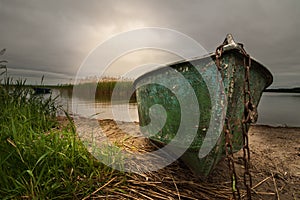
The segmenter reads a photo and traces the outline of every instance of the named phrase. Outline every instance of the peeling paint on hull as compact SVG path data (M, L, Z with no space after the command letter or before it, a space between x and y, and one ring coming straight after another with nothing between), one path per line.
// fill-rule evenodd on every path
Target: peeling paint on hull
M233 134L232 142L234 151L240 150L243 144L242 129L242 120L244 109L243 98L244 78L245 70L243 61L244 57L237 49L225 51L220 60L223 71L223 81L218 74L220 74L217 68L214 54L201 58L172 64L144 74L135 81L139 120L140 125L144 134L148 135L152 142L162 147L171 144L170 153L176 153L176 149L182 149L183 154L181 158L192 171L198 175L207 176L219 161L225 157L224 138L224 133L222 128L224 124L220 119L226 117L228 121ZM250 69L250 85L253 103L258 106L263 90L272 83L272 75L267 69L256 61L252 59L252 65ZM205 137L207 141L211 138L213 146L208 154L203 157L199 158L199 152L203 145ZM184 113L188 113L187 119L182 126L182 107L185 107ZM165 109L151 109L155 105L160 105ZM184 134L176 138L179 128ZM151 120L157 124L149 126ZM197 106L199 109L199 113L194 111ZM197 101L192 101L195 94ZM165 116L165 118L160 120L160 116ZM158 131L154 127L160 127ZM187 151L184 150L188 144ZM192 86L192 90L188 87Z

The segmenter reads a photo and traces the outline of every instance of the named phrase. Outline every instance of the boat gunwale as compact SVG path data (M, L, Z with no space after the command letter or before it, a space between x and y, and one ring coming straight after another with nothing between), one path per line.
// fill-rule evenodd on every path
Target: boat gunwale
M167 70L169 67L174 68L175 68L175 66L180 64L180 65L198 60L211 59L215 62L216 57L215 53L211 53L203 56L195 57L189 59L181 60L165 64L158 67L141 75L137 78L135 79L133 84L136 89L136 87L137 83L142 79L155 73L155 72L163 70ZM249 57L251 58L251 62L255 64L250 66L253 67L262 73L266 80L266 84L264 89L265 89L270 86L273 82L273 77L271 73L267 67L266 67L254 58L253 57ZM230 49L223 52L223 54L236 53L238 56L245 57L240 51L238 48L232 48L234 49Z

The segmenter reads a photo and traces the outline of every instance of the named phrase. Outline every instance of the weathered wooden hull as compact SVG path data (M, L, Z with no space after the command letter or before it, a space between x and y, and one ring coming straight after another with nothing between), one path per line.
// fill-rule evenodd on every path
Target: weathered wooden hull
M191 144L183 154L181 158L192 171L199 175L208 175L214 167L221 159L225 157L225 145L224 130L219 128L223 125L224 121L219 120L226 118L233 134L232 142L234 151L240 150L243 144L242 127L242 120L244 112L243 93L244 95L244 76L245 72L244 61L244 55L237 49L233 49L225 51L220 59L220 63L224 68L223 73L224 79L222 80L216 66L216 58L215 53L205 57L188 61L178 62L155 70L147 73L138 78L135 82L140 126L145 128L151 121L151 117L154 118L164 114L165 111L167 117L163 125L156 125L163 128L150 136L152 142L162 147L170 143L177 148L186 148L186 138L188 139L190 133L196 130L196 135ZM263 90L272 83L272 76L268 70L256 61L252 59L252 65L250 69L250 85L253 103L258 106ZM190 119L199 118L199 124L192 124L186 123L183 130L186 137L175 138L182 121L180 101L177 99L179 95L188 101L195 93L200 112L193 113L193 105L188 112ZM199 152L206 137L208 137L208 130L212 130L215 134L212 139L217 141L210 143L214 145L207 155L199 156ZM174 71L181 74L188 83L192 86L193 92L184 88L183 84L179 81L182 81ZM162 106L164 110L156 110L156 113L150 113L151 106L158 104ZM220 98L216 100L216 98L212 99L212 93L220 93ZM154 131L146 129L141 130L146 134ZM168 88L162 85L168 85ZM215 127L209 127L213 124ZM220 117L225 114L226 116Z

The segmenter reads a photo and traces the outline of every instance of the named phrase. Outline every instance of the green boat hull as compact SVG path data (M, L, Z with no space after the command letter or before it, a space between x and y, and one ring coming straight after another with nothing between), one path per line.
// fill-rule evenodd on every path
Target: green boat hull
M148 135L152 142L160 147L173 146L167 149L168 153L177 155L179 151L180 157L184 162L196 175L207 176L221 159L225 157L225 136L223 127L225 118L228 119L228 123L233 134L232 139L233 150L238 151L243 147L242 121L244 113L244 104L243 100L245 66L244 68L244 55L237 49L233 48L223 53L220 62L223 67L223 80L220 71L217 69L215 53L205 57L188 61L179 62L154 70L143 75L135 81L139 120L140 125L144 134ZM267 69L256 61L251 58L252 64L250 70L250 85L253 104L258 106L263 90L272 83L272 75ZM159 104L165 109L151 109ZM183 122L183 113L188 119ZM179 130L184 133L177 137ZM198 152L204 152L203 156Z

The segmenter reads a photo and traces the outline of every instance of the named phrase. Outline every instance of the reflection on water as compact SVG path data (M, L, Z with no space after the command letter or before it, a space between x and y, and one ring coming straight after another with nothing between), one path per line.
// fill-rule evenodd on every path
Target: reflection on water
M85 117L90 117L98 119L104 119L108 118L123 121L138 121L138 116L137 107L135 103L125 104L118 104L112 106L110 102L100 101L92 102L88 101L83 97L77 97L73 98L73 110L72 107L72 95L70 91L64 90L54 90L52 95L59 95L59 101L60 103L66 111ZM258 109L259 116L257 124L261 124L273 125L277 126L279 125L296 126L300 127L300 94L282 93L264 93L261 100Z
M136 103L128 103L130 104L122 103L117 103L119 102L113 104L110 102L97 99L94 101L88 100L83 96L77 96L72 98L72 92L65 90L53 90L53 96L58 96L58 104L62 106L67 112L73 114L77 116L90 118L97 119L114 119L118 121L127 121L125 122L134 121L138 121L138 115ZM59 113L57 114L61 115L64 113Z

